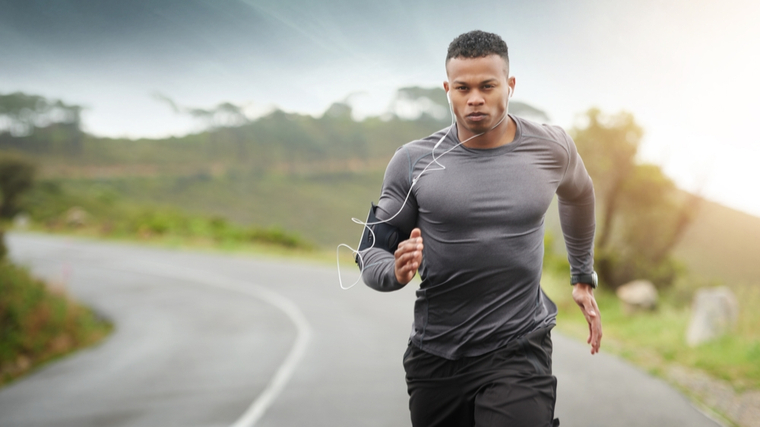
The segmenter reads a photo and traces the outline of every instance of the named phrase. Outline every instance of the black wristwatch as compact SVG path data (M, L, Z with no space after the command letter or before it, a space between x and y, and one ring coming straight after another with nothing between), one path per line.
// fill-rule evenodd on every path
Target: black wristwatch
M578 283L583 283L590 284L592 288L596 289L598 285L598 277L595 271L590 274L583 274L571 275L571 285L574 285Z

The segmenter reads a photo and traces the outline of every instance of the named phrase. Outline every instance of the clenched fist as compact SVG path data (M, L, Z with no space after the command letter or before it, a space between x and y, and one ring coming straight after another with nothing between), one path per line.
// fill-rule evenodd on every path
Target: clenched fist
M422 259L423 241L421 236L421 232L419 228L412 229L412 231L409 239L401 242L394 254L395 258L395 275L398 282L404 285L410 282L415 275L421 263Z

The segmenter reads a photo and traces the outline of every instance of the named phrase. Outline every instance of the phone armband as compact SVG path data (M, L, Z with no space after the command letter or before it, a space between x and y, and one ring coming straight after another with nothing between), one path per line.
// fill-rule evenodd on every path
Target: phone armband
M378 223L376 216L376 211L377 207L372 202L367 218L366 223L372 225L365 225L363 231L358 248L359 252L373 247L382 249L391 253L395 252L400 242L409 238L409 234L403 232L399 229L385 222ZM355 258L355 261L360 268L364 268L358 253Z

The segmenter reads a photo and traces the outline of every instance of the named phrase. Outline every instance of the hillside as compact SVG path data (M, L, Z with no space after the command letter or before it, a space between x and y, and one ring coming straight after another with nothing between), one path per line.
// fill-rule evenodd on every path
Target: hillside
M675 249L674 254L693 275L722 284L760 284L760 218L724 206L708 200L703 200L695 215L694 220ZM546 217L546 228L556 237L555 250L563 251L559 221L555 200Z
M683 260L693 273L727 283L760 283L760 218L732 209L710 201L704 201L696 216L695 220L676 249L676 255Z
M214 127L197 134L159 140L135 140L99 138L82 132L74 122L54 123L24 135L0 134L0 152L19 152L38 164L41 182L27 198L27 210L42 221L60 218L74 203L97 215L121 215L113 210L134 206L176 207L194 213L221 216L241 225L277 226L296 233L324 248L333 248L339 243L355 244L362 228L350 221L352 217L365 218L370 202L378 199L384 167L399 145L448 125L447 120L439 112L447 105L441 89L405 88L399 91L397 102L418 103L420 115L406 119L390 110L386 116L354 121L349 104L335 103L321 118L275 111L258 119L229 127ZM705 200L675 251L693 273L725 282L758 283L760 264L755 261L760 251L760 219ZM514 102L510 106L515 114L547 119L542 112L526 104ZM557 247L562 245L555 206L547 216L547 229L555 236Z

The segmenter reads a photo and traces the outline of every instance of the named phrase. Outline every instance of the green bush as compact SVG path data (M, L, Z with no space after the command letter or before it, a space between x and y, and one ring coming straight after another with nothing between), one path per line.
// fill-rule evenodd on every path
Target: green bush
M137 215L131 222L130 231L142 235L165 235L169 234L176 235L187 235L189 230L189 222L187 217L181 213L173 210L146 209Z
M296 235L285 231L276 227L267 229L257 228L252 228L248 229L246 235L247 239L253 242L258 242L279 245L290 248L302 248L307 249L312 247L309 244Z
M44 283L31 277L27 270L3 261L0 265L0 385L24 373L34 366L77 349L97 342L110 331L111 326L88 309L73 302L61 292L51 292Z

